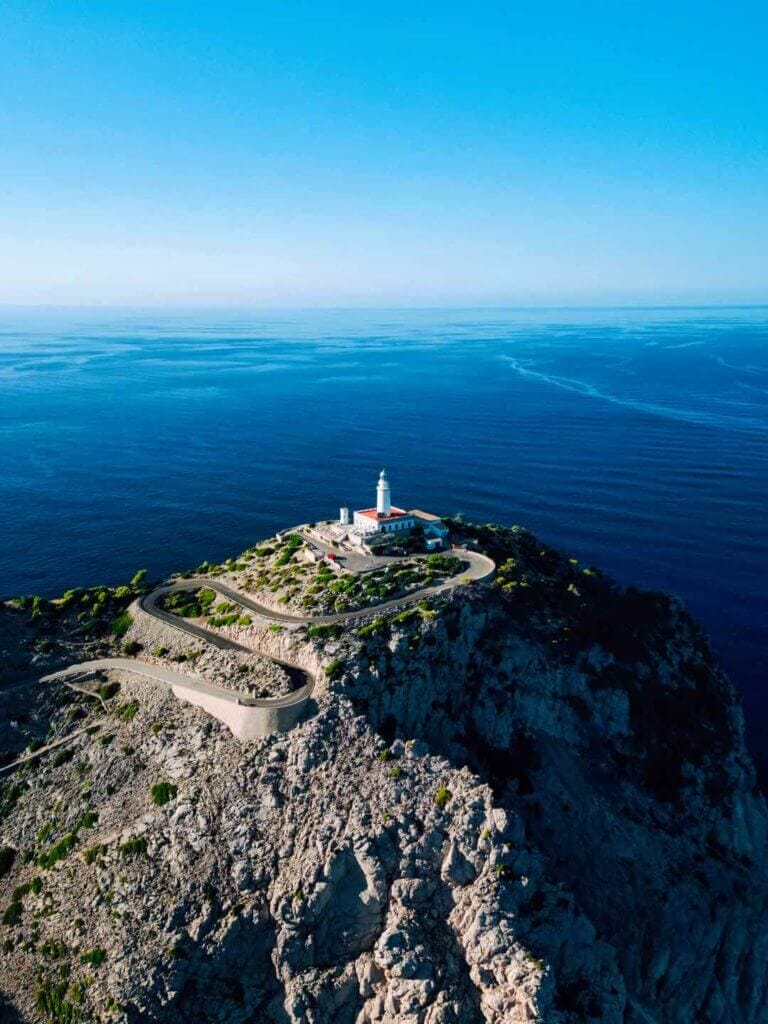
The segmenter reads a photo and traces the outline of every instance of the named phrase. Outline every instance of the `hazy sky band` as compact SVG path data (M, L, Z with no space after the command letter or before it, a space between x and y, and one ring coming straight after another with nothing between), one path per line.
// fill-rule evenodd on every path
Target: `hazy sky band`
M0 53L0 303L281 303L758 302L768 300L768 64L768 8L763 4L559 4L528 6L501 4L258 4L9 2L3 5Z

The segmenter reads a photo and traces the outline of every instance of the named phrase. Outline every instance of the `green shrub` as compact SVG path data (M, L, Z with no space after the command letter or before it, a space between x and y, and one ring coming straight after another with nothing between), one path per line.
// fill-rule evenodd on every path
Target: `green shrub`
M84 953L80 957L81 964L97 967L101 965L106 959L106 951L100 947L94 947L94 948Z
M437 554L433 554L427 556L424 560L425 565L442 575L454 575L460 571L462 562L458 557Z
M6 908L3 914L2 923L7 926L12 927L16 926L21 922L23 913L23 907L21 901L12 901Z
M133 619L129 612L125 611L112 620L111 631L115 638L122 637L129 630L133 623Z
M273 633L278 633L283 630L283 626L278 623L272 623L268 628L269 631Z
M363 638L387 631L391 622L386 616L382 616L375 619L370 623L357 631L358 637Z
M434 798L435 804L440 808L444 808L452 798L452 794L450 790L442 786L437 791Z
M334 681L340 679L343 673L344 665L342 661L338 659L335 659L329 663L326 668L326 675L329 680Z
M390 774L391 778L395 779L399 779L404 777L405 773L403 769L398 764L391 769Z
M147 569L140 569L136 573L131 580L131 587L139 587L143 585L145 581L147 574Z
M54 756L51 763L54 768L62 765L72 760L75 754L74 749L70 748L68 749L58 751Z
M318 624L308 627L307 632L308 637L314 639L335 639L339 637L341 632L340 626L336 624Z
M402 624L411 620L418 616L418 611L415 609L409 609L395 615L392 620L393 623Z
M29 894L33 889L32 882L30 881L21 884L15 887L12 894L12 902L22 902L25 896Z
M39 843L43 843L50 837L54 830L54 826L52 822L47 822L40 828L36 834L36 841Z
M163 646L159 646L152 650L152 654L157 657L162 657L166 656L169 652L167 647Z
M120 846L120 856L124 859L137 855L146 855L147 849L147 843L146 839L142 837L138 837L127 841Z
M61 860L65 859L77 843L77 837L75 831L66 834L45 853L38 856L37 861L38 866L45 869L49 869L56 863Z
M138 653L142 650L142 644L134 640L124 642L123 651L127 656L132 656Z
M252 621L250 616L246 615L241 615L237 622L238 626L245 627L250 626Z
M161 782L152 785L150 791L152 802L157 806L162 806L176 797L178 790L177 786L168 782Z
M126 723L132 721L139 709L139 703L137 699L133 699L118 706L114 712L116 716Z
M35 1009L55 1024L73 1024L82 1019L78 1008L73 1002L69 1002L65 999L69 987L67 981L56 984L46 981L38 988L35 999Z
M233 625L238 622L239 616L237 612L219 616L214 616L209 619L209 625L215 628L220 627L227 627Z
M86 810L82 815L76 827L76 829L93 827L98 821L98 814L90 810Z
M66 956L68 950L66 945L62 942L53 938L49 938L40 946L40 952L46 959L55 960L61 959Z
M107 851L107 847L102 844L97 844L87 848L84 852L84 860L87 865L91 865L100 857L104 856Z

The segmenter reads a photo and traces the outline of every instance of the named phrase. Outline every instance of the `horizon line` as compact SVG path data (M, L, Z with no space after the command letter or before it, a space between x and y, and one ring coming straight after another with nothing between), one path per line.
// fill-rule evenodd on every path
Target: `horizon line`
M199 304L195 305L177 304L74 303L56 304L41 303L27 304L0 302L0 311L22 311L167 312L233 312L247 313L270 312L333 312L398 311L508 311L525 312L568 311L689 310L768 309L768 300L760 302L687 303L567 303L512 305L508 304L419 304L295 305Z

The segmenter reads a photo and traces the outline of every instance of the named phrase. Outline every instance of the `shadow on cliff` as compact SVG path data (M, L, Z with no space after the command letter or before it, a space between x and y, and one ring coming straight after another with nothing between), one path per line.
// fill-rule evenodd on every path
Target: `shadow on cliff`
M246 914L231 918L225 936L212 947L202 943L177 946L172 950L173 961L166 977L167 990L174 993L167 1003L140 1010L127 1006L127 1018L130 1024L154 1020L163 1024L220 1024L244 1024L276 1018L267 1016L267 1007L281 989L275 974L271 955L275 945L274 922L267 918L258 918Z
M16 1009L6 1001L4 997L0 994L0 1024L24 1024L24 1019Z

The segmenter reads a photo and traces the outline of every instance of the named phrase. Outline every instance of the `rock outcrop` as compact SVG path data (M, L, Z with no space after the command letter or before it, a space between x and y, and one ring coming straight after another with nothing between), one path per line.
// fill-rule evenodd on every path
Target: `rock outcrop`
M2 793L3 952L0 986L17 1019L300 1024L520 1024L537 1021L548 1024L763 1024L768 1014L766 811L744 743L740 706L698 629L676 600L624 590L543 546L525 531L467 530L499 563L498 578L384 617L374 615L319 638L302 632L272 636L295 661L329 670L310 718L289 733L241 745L218 723L147 682L127 677L103 705L58 684L29 698L56 733L73 739L7 779Z

